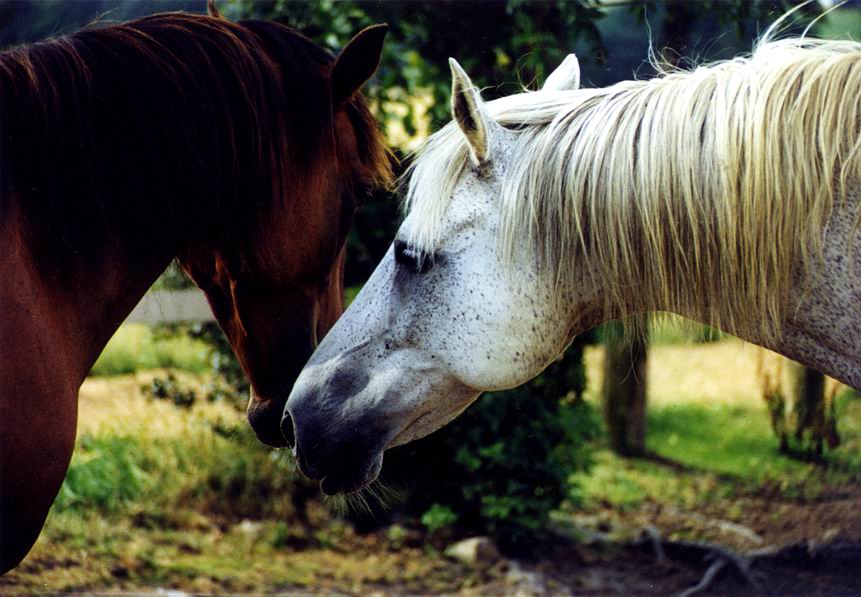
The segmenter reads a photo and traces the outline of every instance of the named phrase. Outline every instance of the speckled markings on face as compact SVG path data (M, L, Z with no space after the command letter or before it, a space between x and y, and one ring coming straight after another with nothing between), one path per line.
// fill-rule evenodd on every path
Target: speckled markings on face
M302 444L301 428L323 427L328 438L346 435L371 413L385 423L385 444L377 449L405 443L438 429L460 413L483 391L514 387L535 376L561 353L570 341L569 307L557 303L551 281L537 270L537 261L524 249L515 268L503 268L497 249L499 183L505 168L505 131L494 140L497 158L482 169L466 170L444 216L440 241L432 248L423 248L433 265L421 274L397 262L392 247L352 305L326 337L300 377L289 400L287 412ZM339 382L337 378L350 375L362 370L369 380L359 388ZM397 238L407 238L411 220L408 216ZM326 417L326 426L308 424L309 418Z

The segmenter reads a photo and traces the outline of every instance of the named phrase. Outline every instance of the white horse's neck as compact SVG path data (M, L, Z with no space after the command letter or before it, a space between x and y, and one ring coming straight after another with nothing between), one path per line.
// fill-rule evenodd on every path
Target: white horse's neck
M824 233L823 257L820 267L812 267L808 279L801 270L796 273L798 282L794 285L790 299L791 307L786 315L782 336L767 347L857 388L861 388L861 247L855 222L861 203L861 185L854 184L844 202L833 211L828 227ZM756 343L758 338L749 338Z
M861 203L861 184L852 184L850 193L834 210L824 234L822 262L814 262L807 277L800 266L794 273L796 281L791 290L787 309L780 334L774 338L768 338L755 330L740 329L732 331L743 340L768 348L857 388L861 388L861 244L855 222ZM602 299L600 289L586 288L572 291L570 318L572 334L580 333L609 319L617 318L621 313L606 313L600 307ZM671 312L708 324L707 305L695 313L672 305L656 304L649 310ZM770 292L769 287L763 287L762 292Z

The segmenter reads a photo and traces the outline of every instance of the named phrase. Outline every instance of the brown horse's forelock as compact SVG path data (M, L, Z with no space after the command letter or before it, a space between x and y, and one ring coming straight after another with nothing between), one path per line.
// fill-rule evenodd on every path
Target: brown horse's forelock
M336 158L327 78L332 56L302 36L279 24L259 21L232 22L198 15L162 14L118 25L86 29L71 35L0 53L0 218L11 201L19 201L29 227L37 237L36 260L41 263L56 262L58 257L98 258L116 238L128 250L145 250L162 241L178 249L183 240L228 242L247 231L269 208L302 193L291 193L315 175L323 175ZM360 155L371 179L386 179L388 162L379 133L359 95L346 107L358 139Z

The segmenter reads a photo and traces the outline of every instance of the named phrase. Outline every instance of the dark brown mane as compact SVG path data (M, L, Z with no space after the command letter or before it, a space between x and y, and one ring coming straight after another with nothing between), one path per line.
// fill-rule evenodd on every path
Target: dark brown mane
M335 151L328 74L333 57L299 34L281 25L260 21L232 22L219 18L178 13L153 16L122 24L90 28L68 36L0 53L0 217L4 217L11 201L18 201L29 227L37 229L41 252L74 254L86 258L97 258L107 239L121 239L127 251L161 241L179 247L180 240L230 239L234 231L242 229L283 198L289 201L295 180L315 172L315 164ZM376 125L360 96L347 105L369 178L385 178L389 167Z

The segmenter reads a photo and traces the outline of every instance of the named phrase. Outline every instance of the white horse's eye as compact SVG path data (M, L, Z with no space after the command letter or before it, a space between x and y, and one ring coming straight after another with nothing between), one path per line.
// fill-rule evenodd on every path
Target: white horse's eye
M413 247L409 246L406 242L397 239L394 244L394 253L396 262L410 271L414 273L424 273L432 267L434 261L433 256Z

